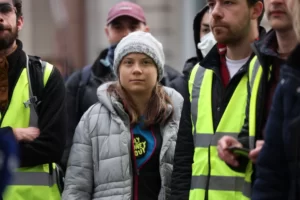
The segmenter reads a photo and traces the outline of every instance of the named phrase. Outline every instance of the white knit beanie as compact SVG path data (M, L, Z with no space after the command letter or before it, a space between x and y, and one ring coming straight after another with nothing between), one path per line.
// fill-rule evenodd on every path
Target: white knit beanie
M114 57L114 71L117 77L118 75L118 70L120 63L125 56L131 53L143 53L152 58L155 63L157 67L158 75L158 81L159 81L163 78L165 58L162 44L148 32L138 31L136 31L129 34L120 41L117 46L115 50Z

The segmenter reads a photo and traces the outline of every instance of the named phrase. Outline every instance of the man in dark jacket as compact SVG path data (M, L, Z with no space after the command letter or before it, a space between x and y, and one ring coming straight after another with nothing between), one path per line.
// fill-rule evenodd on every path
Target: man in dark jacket
M209 4L212 16L210 22L215 38L218 42L200 63L201 67L197 68L204 71L204 73L213 71L213 77L211 83L211 94L207 97L211 96L212 105L209 109L211 113L211 117L209 117L210 113L202 113L201 116L206 116L207 119L212 121L208 124L199 121L193 123L194 127L200 127L199 123L204 123L200 126L209 126L211 123L214 132L215 132L221 120L224 121L223 116L228 105L242 79L246 76L249 62L254 55L251 50L249 41L253 41L259 37L258 24L261 19L262 6L261 2L255 1L241 1L237 4L228 4L218 1L209 1ZM211 167L209 160L213 158L217 162L216 154L209 154L203 155L207 160L202 163L198 163L196 157L193 165L194 145L192 130L191 114L206 109L204 105L197 104L198 107L192 107L190 100L191 95L188 89L188 82L187 80L181 84L187 88L181 93L184 97L185 101L182 114L175 153L171 190L171 199L174 200L178 199L182 200L191 199L214 199L210 195L217 196L221 199L221 194L217 191L223 189L217 188L216 190L210 189L219 184L217 180L221 177L208 173L208 175L197 174L199 182L195 180L191 186L192 170L192 166L198 169L207 169L207 171L220 167L215 164ZM226 188L224 199L234 199L236 194L241 194L240 188L225 187L225 183L221 186ZM210 141L208 138L204 140L200 139L194 142L202 143L196 145L203 145L207 148L216 148L214 140ZM245 12L250 12L254 14L252 18L244 16ZM200 90L201 85L190 83L194 90L197 86ZM200 73L194 81L200 80ZM190 190L196 191L189 196ZM208 145L204 142L214 142ZM243 120L241 116L238 120ZM238 28L233 31L234 27ZM197 70L194 74L198 74ZM201 154L195 154L196 156ZM221 45L226 44L227 46Z
M18 166L19 161L18 163L19 154L17 141L13 133L13 132L12 128L6 127L0 129L0 199L2 200L2 198L1 197L7 185L10 184L13 179L13 173L16 169Z
M149 28L146 24L146 20L143 9L138 5L134 3L126 1L122 1L111 8L108 14L107 21L107 25L105 28L105 33L110 44L110 48L103 50L92 65L84 68L80 71L73 73L66 83L67 93L68 130L65 152L62 160L63 168L67 167L66 166L70 150L75 129L81 117L89 107L98 101L97 94L96 96L97 88L103 83L115 80L115 75L112 69L114 55L114 51L119 41L129 33L137 30L148 32ZM165 73L161 83L164 85L169 86L171 81L181 74L169 66L165 66Z
M299 125L296 118L299 117L299 93L297 90L299 87L299 59L299 45L295 50L297 38L292 25L292 19L287 10L286 1L280 0L273 1L269 0L264 0L265 9L270 24L273 29L266 36L263 40L256 42L253 46L265 75L260 81L259 94L257 98L256 115L256 136L255 140L266 139L263 147L257 148L250 153L250 157L254 163L258 157L256 168L256 179L254 182L252 197L253 200L264 200L299 199L299 189L296 184L299 172L299 160L297 148L299 145ZM231 138L223 139L221 149L226 148L227 144L238 145L248 147L249 143L239 143L235 140ZM232 165L237 165L239 160L229 158L231 155L224 151L222 156L226 162ZM245 135L249 131L248 120L246 119L245 125L242 131ZM287 60L294 48L295 49L290 58Z
M258 158L257 165L257 178L253 187L252 200L296 200L300 199L300 169L299 165L300 161L300 137L299 133L300 127L300 98L299 94L300 82L300 64L299 59L300 49L300 45L298 45L287 61L287 64L281 67L281 78L274 95L272 106L266 127L266 132L265 143Z

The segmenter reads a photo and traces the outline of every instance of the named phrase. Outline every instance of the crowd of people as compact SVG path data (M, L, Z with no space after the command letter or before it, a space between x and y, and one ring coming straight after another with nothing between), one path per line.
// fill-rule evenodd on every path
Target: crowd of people
M297 57L300 53L300 0L208 0L206 6L194 17L193 26L196 57L187 59L181 73L166 64L163 44L151 34L143 8L135 3L121 0L108 11L105 32L110 46L101 52L92 65L85 66L73 74L65 81L56 67L36 56L29 56L22 48L22 43L17 37L23 26L22 0L0 0L0 199L7 200L97 200L257 200L296 200L300 198L300 121L300 63ZM260 24L264 13L272 30L267 32Z

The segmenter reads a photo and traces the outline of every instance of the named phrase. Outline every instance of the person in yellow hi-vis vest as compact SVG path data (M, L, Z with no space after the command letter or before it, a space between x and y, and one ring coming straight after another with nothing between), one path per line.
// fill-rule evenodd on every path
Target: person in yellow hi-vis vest
M245 123L241 132L239 140L229 136L225 136L219 140L218 150L220 158L230 165L234 166L241 165L235 155L231 152L227 150L229 146L236 146L251 149L248 156L255 165L256 161L264 143L265 136L264 138L268 118L270 113L275 89L280 81L280 72L282 67L286 62L289 55L297 44L296 42L296 34L293 29L292 19L287 10L286 0L264 0L265 10L267 14L269 23L272 28L263 39L252 44L252 48L256 55L252 60L249 67L249 71L248 75L249 79L249 99L248 103ZM274 199L278 191L277 189L276 192L272 192L270 199ZM275 7L279 7L282 12L278 14L274 9ZM257 175L253 174L251 180L253 184L256 179L256 176ZM259 182L258 186L259 191L263 191L261 186ZM258 199L263 199L260 195Z
M247 181L246 176L251 172L246 169L232 169L223 161L218 157L217 148L217 141L225 135L237 137L244 123L247 100L247 87L248 79L247 72L249 63L254 55L249 44L259 38L259 30L258 25L262 16L263 2L254 0L250 1L245 0L237 1L212 0L208 1L209 11L211 15L210 25L217 43L202 61L194 67L188 81L188 87L189 102L184 105L176 149L174 161L175 163L172 180L171 191L175 184L180 184L185 187L190 186L182 191L182 195L176 197L171 199L210 200L243 200L250 199L250 193L251 183ZM190 150L191 142L192 139L194 146L193 152ZM190 184L183 185L183 182L188 182L189 180ZM181 177L177 181L173 181L177 177ZM186 94L182 94L187 100Z
M20 155L19 167L14 174L14 179L6 189L3 195L3 200L57 200L61 199L60 191L57 182L57 177L55 172L57 168L55 163L60 161L64 148L66 128L65 102L65 92L64 83L59 71L50 64L41 60L37 57L33 56L29 56L22 50L22 42L18 39L18 33L23 27L22 0L0 0L0 122L1 128L8 127L12 128L14 134L19 143Z

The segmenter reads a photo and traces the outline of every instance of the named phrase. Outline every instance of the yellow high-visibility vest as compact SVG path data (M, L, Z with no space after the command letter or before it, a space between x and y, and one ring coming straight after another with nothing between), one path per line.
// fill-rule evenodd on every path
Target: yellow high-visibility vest
M249 65L249 78L248 76L250 92L249 118L248 122L249 124L249 148L254 150L255 146L256 124L257 112L257 101L259 89L260 85L263 84L262 81L263 69L261 65L257 56L254 56ZM253 163L249 162L247 166L247 168L248 172L245 178L246 182L251 182L251 176L253 172ZM269 71L270 72L272 68L271 64L269 67ZM270 73L268 75L268 79L270 79L271 74Z
M237 138L241 130L244 123L248 92L247 89L248 80L247 75L243 76L235 90L215 131L213 126L212 103L212 95L213 71L197 65L192 71L189 82L189 91L190 95L194 142L195 146L194 157L194 162L192 166L192 178L190 194L189 200L204 200L206 195L208 200L249 200L251 195L251 176L252 172L251 169L247 169L245 173L240 173L233 170L223 161L218 157L217 150L217 143L219 139L226 135L227 135ZM246 179L249 175L250 176L250 180Z
M56 182L56 175L54 171L51 174L49 173L50 165L49 163L44 163L46 164L30 167L19 168L14 175L14 181L7 188L3 197L3 200L60 200L61 196ZM13 128L25 128L37 123L36 115L34 115L35 111L32 106L24 106L30 97L31 88L29 82L30 80L28 72L28 62L29 58L27 56L27 66L23 70L14 89L8 109L4 116L0 116L2 120L1 127L9 126ZM51 73L53 69L53 65L46 63L43 70L43 78L44 86L46 85ZM52 164L52 167L55 168L55 164Z

